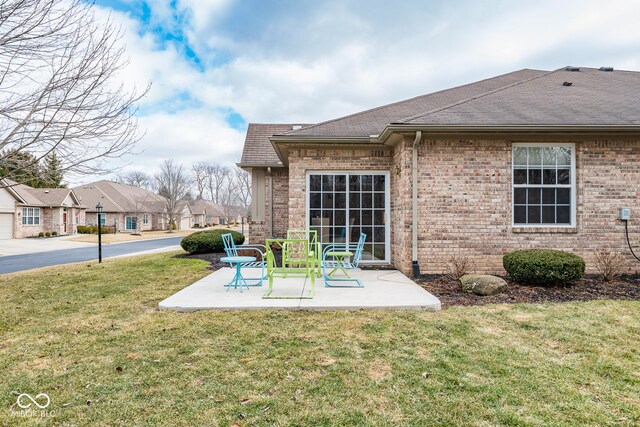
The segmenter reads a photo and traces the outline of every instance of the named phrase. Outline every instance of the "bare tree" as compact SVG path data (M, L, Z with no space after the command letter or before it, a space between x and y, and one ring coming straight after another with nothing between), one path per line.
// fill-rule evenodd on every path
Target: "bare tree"
M165 207L165 215L169 223L169 230L173 232L173 224L177 222L177 217L179 213L180 202L189 191L191 183L188 174L181 165L175 164L171 158L163 162L160 168L160 172L155 177L159 195L163 196L166 200Z
M117 182L146 189L147 190L152 190L154 186L153 179L150 175L144 172L140 171L131 171L126 173L118 175L115 182Z
M197 199L204 199L204 193L207 188L208 176L208 167L207 163L203 162L197 162L192 165L193 176L193 180L196 187L197 195L196 193Z
M223 204L224 193L228 186L231 175L231 169L228 167L215 164L209 164L206 169L207 175L206 184L207 182L207 189L209 190L210 200L215 203L219 204Z
M234 176L234 185L232 185L235 193L234 204L237 204L242 210L241 216L249 217L251 203L252 185L251 174L243 170L236 166Z
M92 174L107 172L106 162L130 152L140 137L136 115L138 101L148 92L148 87L142 91L126 88L119 79L119 74L128 63L121 39L124 32L110 20L101 23L95 16L92 3L81 0L0 0L0 151L28 152L34 155L34 162L39 162L53 151L57 152L61 173Z

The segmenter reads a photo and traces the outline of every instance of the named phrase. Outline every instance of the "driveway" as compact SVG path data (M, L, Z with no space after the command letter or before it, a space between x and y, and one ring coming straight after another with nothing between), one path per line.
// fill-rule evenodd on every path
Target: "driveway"
M89 261L97 259L98 254L97 245L94 244L82 243L82 247L63 249L51 250L44 252L7 256L0 257L0 274L9 273L44 267L70 263ZM102 249L103 253L103 258L130 255L142 252L179 249L179 244L184 236L176 236L176 237L103 245Z
M75 242L71 241L65 236L50 238L29 238L5 240L0 240L0 257L25 254L32 254L38 252L43 252L79 248L89 248L96 245L83 242Z

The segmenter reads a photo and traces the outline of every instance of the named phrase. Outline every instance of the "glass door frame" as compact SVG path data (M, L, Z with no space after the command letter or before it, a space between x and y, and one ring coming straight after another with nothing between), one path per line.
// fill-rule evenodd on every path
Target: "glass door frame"
M390 222L390 175L389 171L365 170L306 170L306 176L305 199L305 213L306 229L310 229L310 175L346 175L347 179L346 195L346 225L347 229L346 234L348 244L358 243L349 241L350 235L349 210L349 196L350 192L348 189L349 179L349 175L381 175L385 176L385 207L384 211L385 219L385 259L381 260L370 260L362 259L361 264L378 264L383 265L390 264L390 239L391 233Z

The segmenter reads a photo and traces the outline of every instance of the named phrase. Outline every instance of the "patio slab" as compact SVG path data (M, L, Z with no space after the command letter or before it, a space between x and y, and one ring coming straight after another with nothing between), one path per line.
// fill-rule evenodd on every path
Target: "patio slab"
M268 283L265 279L263 287L252 287L242 291L231 288L228 292L224 285L232 279L234 271L227 267L218 270L160 302L158 308L177 311L220 310L289 309L306 310L367 309L409 309L438 311L441 307L440 300L416 284L405 275L395 270L355 270L350 275L358 278L364 283L364 288L326 288L323 279L316 278L314 299L263 299ZM274 279L273 296L298 296L309 293L310 279L294 278ZM245 277L260 276L248 269L242 271Z

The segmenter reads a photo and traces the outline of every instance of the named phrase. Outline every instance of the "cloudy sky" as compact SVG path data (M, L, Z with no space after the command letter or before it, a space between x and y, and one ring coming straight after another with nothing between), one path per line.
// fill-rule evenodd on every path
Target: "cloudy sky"
M98 13L105 18L108 14L127 31L125 39L131 62L123 78L130 83L152 83L151 91L141 106L140 123L147 133L138 146L139 155L127 158L128 168L153 173L163 159L172 158L188 167L197 160L233 164L239 160L248 122L317 122L356 112L360 110L524 68L549 70L571 65L640 70L640 1L485 1L263 0L97 0Z

